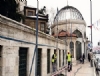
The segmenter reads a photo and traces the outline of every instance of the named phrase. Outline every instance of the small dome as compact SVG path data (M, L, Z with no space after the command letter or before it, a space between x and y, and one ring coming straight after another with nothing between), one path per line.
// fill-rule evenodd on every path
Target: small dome
M59 21L60 21L68 19L80 20L84 20L83 16L82 15L79 10L78 10L75 8L71 6L66 6L57 12L59 13L57 14L56 15L54 19L54 23L56 20L58 15L58 22Z

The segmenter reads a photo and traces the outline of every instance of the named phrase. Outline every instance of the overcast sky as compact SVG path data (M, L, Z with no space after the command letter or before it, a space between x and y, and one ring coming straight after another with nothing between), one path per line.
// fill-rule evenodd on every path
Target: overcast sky
M68 0L68 5L72 6L76 8L80 11L84 18L86 22L87 26L90 25L90 0ZM39 8L43 8L41 7L46 6L47 10L48 9L54 8L52 9L56 10L58 6L58 9L60 9L67 5L67 0L39 0ZM99 18L100 20L100 7L99 9L100 5L100 0L92 0L92 21L93 25ZM93 27L93 45L96 46L98 41L100 40L100 32L99 34L100 30L99 31L94 29ZM37 0L27 0L27 5L35 7L37 7ZM87 35L89 39L91 38L90 36L91 32L90 34L90 30L91 29L87 28ZM99 24L98 27L100 26Z

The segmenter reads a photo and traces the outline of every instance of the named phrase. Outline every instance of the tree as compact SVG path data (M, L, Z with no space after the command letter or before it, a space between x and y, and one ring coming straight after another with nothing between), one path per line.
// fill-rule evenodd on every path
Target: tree
M19 13L18 14L17 8L18 10L18 5L15 0L0 0L0 14L12 19L16 20L17 21L21 21L22 18L23 20L23 15Z

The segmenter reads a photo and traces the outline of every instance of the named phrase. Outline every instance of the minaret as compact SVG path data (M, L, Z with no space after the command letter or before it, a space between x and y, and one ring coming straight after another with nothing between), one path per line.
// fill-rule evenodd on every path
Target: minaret
M67 7L68 5L68 0L67 1Z
M19 8L18 11L23 14L24 10L24 6L27 6L27 0L17 0L15 1L19 4Z

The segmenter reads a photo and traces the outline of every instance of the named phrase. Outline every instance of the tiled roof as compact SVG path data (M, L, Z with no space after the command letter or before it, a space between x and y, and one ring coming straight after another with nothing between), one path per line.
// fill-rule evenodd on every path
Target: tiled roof
M70 34L70 33L65 31L61 31L60 33L59 31L58 37L67 37L65 36L70 37L77 37L76 34ZM56 37L57 37L57 34L52 35Z

